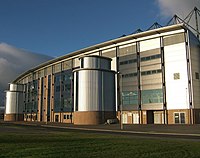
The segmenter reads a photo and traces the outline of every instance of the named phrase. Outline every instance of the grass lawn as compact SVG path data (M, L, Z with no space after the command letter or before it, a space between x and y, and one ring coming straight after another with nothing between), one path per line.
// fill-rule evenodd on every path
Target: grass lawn
M78 131L59 130L55 130L38 127L23 126L0 124L0 158L17 157L51 157L53 158L58 157L81 158L87 157L102 158L111 158L113 157L118 158L127 157L132 158L136 157L140 158L147 157L158 158L156 157L165 158L169 158L171 157L176 158L200 157L200 141L180 140L167 139L145 138L131 136L115 135L108 134L86 133Z

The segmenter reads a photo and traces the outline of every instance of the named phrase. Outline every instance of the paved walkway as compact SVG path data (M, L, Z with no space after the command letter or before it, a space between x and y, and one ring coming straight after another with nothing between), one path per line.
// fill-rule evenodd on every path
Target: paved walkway
M89 132L111 133L114 134L126 134L131 135L129 134L141 136L156 137L184 138L189 139L196 139L200 140L200 125L152 125L154 124L148 125L123 125L123 129L120 129L120 125L119 124L105 125L77 125L61 123L47 123L47 124L43 122L5 122L1 121L0 123L17 124L21 125L38 126L46 128L62 129L71 130L79 130Z

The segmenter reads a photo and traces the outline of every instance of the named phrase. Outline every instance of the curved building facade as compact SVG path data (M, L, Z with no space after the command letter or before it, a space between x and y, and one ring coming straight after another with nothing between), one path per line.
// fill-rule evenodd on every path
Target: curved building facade
M32 121L55 122L81 124L99 124L103 123L108 119L119 118L125 124L195 124L200 123L200 79L199 75L200 71L200 45L199 40L183 23L138 33L108 41L83 49L49 61L25 72L15 79L11 84L23 87L23 93L20 91L14 92L12 88L7 92L7 97L5 117L7 121L17 120L15 116L21 115L24 121ZM12 100L18 100L17 102Z

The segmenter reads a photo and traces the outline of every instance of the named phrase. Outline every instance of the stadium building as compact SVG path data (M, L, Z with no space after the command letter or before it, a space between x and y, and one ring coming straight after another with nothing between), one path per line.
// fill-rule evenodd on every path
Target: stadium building
M25 72L14 80L10 85L10 89L6 93L6 107L4 121L31 121L54 122L81 124L100 124L104 123L109 119L119 119L125 124L196 124L200 123L200 44L199 39L186 23L182 22L180 23L163 27L157 27L143 32L139 32L108 41L80 50L65 55L49 61Z

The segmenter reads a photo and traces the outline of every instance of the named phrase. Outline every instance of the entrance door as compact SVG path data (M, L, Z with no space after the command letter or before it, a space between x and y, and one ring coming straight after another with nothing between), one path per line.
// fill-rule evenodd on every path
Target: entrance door
M154 115L153 111L147 111L147 124L153 124L154 122Z
M55 122L58 122L59 120L59 115L55 115Z

